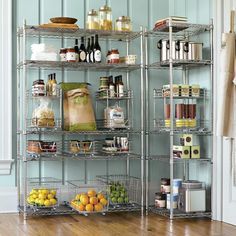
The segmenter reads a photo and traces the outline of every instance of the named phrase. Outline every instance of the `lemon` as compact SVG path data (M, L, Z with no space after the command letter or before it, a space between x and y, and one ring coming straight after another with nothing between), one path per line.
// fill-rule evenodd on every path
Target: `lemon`
M43 199L39 199L38 202L39 205L43 206L45 201Z
M56 194L56 190L52 190L49 192L55 196Z
M51 199L50 200L50 204L52 205L56 205L57 204L57 200L53 198Z
M54 198L54 195L52 194L48 194L47 197L49 200Z
M49 194L49 190L48 189L45 189L41 190L41 194L42 193L46 195Z
M46 206L50 206L51 204L50 199L49 201L48 199L44 201L44 205Z
M37 197L37 193L36 195L35 193L30 196L34 199L38 198Z
M46 199L46 195L42 193L41 192L38 196L39 199Z

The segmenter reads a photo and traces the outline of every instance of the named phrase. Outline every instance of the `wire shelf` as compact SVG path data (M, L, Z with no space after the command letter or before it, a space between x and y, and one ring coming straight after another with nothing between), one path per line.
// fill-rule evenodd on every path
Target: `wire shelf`
M57 88L56 91L56 95L48 95L47 96L46 91L45 91L44 95L40 95L34 94L32 89L27 90L26 94L26 98L29 99L36 99L34 100L38 99L38 100L42 99L53 100L57 100L61 98L62 96L62 92L60 88Z
M30 119L26 119L27 132L28 131L46 131L53 132L59 130L61 130L62 125L61 127L62 122L61 119L56 119L52 120L52 118L45 118L45 117L41 119L34 118ZM42 124L39 124L40 123Z
M76 71L74 70L83 71L89 70L92 71L119 71L126 72L135 70L140 69L141 65L140 64L130 65L123 63L112 64L102 63L94 63L74 62L70 62L52 61L48 61L30 60L26 60L23 62L19 63L17 67L19 69L24 67L22 66L25 66L29 68L36 69L62 70L63 69Z
M187 162L191 163L192 162L205 162L213 164L212 163L212 159L209 157L202 156L199 158L190 158L186 159L176 158L174 156L173 161L173 163L178 164L182 164ZM152 155L147 158L149 160L160 161L168 163L170 163L170 156L168 155Z
M25 28L25 32L26 36L35 37L40 37L67 38L72 38L89 37L98 34L100 40L101 39L106 39L118 41L129 41L137 38L140 37L141 32L134 32L112 31L96 30L76 29L58 28L60 27L50 28L42 28L39 26L26 26ZM20 28L17 33L18 36L22 37L24 32L24 28Z
M114 96L111 97L108 89L100 91L98 91L96 93L96 99L99 101L116 100L114 101L121 100L128 100L133 98L133 92L132 90L124 91L122 95L123 96L119 96L119 94L115 93L114 92Z
M206 218L204 217L210 218L212 217L212 213L208 211L204 212L196 212L186 213L176 209L174 209L173 217L176 218ZM163 209L154 207L150 207L149 210L154 213L162 216L169 217L170 217L170 210L166 209Z
M203 88L201 89L200 90L199 96L173 96L174 99L203 99L207 97L208 99L209 95L209 91L206 90L208 89ZM170 96L164 96L163 93L163 89L154 89L154 96L152 97L162 99L164 98L167 99L170 99Z
M210 60L173 60L173 69L179 69L188 68L197 67L208 66L212 64L213 62ZM170 62L168 61L170 60L166 60L166 61L159 62L155 62L146 66L150 69L169 69Z
M172 22L171 27L172 25L173 37L174 38L186 38L191 36L198 35L205 32L210 31L213 27L213 25L201 24L195 24L184 22L176 23ZM168 37L169 35L169 30L170 22L169 20L165 20L161 26L155 29L154 27L154 29L147 32L146 35L156 37Z
M177 127L176 125L176 121L174 118L174 126L173 130L174 134L180 134L184 133L200 135L212 135L212 131L208 128L211 123L210 121L206 120L196 120L196 125L193 127L186 126L184 123L181 127ZM165 123L165 120L158 120L154 119L154 130L151 131L151 133L168 133L172 130L170 128L170 123L168 123L168 127Z

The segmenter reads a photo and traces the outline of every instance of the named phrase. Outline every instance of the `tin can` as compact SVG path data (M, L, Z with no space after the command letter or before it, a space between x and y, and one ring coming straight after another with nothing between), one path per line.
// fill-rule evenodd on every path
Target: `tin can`
M128 138L126 137L122 137L120 138L121 140L121 151L129 151L129 145Z

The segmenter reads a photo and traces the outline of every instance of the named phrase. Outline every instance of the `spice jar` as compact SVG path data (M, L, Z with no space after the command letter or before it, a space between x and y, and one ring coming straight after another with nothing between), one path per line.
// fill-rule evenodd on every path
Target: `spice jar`
M131 31L131 22L130 17L126 16L121 16L116 20L115 29L115 30L120 31Z
M99 21L100 29L103 30L112 30L112 12L111 8L106 5L104 6L102 6L99 10Z
M79 141L77 140L71 140L70 143L70 152L74 154L76 154L80 152L80 148Z
M118 49L112 49L110 53L110 63L119 63L119 53Z
M165 208L166 206L166 194L161 193L157 192L159 193L155 193L155 207L160 208Z
M32 87L32 96L45 96L45 85L44 80L39 79L39 80L34 81Z
M74 48L68 48L66 54L66 60L69 62L76 62L76 53Z
M96 10L92 9L92 10L88 12L87 18L87 22L86 25L87 29L94 30L100 29L99 28L99 23L98 14Z
M161 192L164 193L170 193L170 179L168 178L161 178Z
M59 55L60 53L60 61L67 61L66 55L67 51L67 49L65 48L61 48L60 51Z

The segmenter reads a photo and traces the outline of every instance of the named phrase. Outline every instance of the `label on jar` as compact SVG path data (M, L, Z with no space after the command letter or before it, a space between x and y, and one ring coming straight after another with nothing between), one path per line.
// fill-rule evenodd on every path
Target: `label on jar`
M166 193L170 193L170 185L161 185L161 192Z
M159 200L155 199L155 206L158 208L165 208L166 204L166 201L164 200Z
M110 56L110 60L119 60L119 54L111 54Z
M86 53L83 51L81 51L79 57L81 62L84 62L86 59Z
M96 50L94 53L94 58L95 62L101 62L101 51L100 50Z
M66 56L67 61L76 61L76 53L74 52L68 52L67 51Z
M66 54L67 53L60 53L60 61L67 61Z

